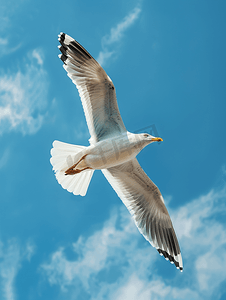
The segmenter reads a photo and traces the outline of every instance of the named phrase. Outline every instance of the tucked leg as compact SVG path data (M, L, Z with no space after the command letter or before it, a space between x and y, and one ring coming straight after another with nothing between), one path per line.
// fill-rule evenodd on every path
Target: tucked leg
M87 169L91 169L91 168L86 166L83 164L82 163L83 167L82 165L81 168L76 169L77 166L83 161L86 156L85 154L78 162L71 167L69 168L65 171L65 175L72 175L77 174Z

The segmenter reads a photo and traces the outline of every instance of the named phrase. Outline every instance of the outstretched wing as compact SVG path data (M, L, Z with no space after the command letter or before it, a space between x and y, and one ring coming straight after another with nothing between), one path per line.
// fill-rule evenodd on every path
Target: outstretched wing
M139 230L150 243L154 247L158 250L158 252L182 271L183 269L182 259L179 244L169 215L165 206L163 198L158 188L150 179L143 170L136 159L111 168L102 170L103 173L113 188L131 213Z
M126 129L121 118L118 107L117 102L115 88L110 78L99 64L80 44L65 33L61 33L59 36L59 41L61 45L59 49L63 53L59 56L64 63L64 67L68 74L68 75L76 86L80 95L86 119L91 137L91 143L94 143L112 136L126 132Z

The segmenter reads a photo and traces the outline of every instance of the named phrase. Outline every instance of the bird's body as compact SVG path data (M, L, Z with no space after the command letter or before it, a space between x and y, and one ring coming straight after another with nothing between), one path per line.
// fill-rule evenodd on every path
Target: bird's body
M62 53L60 57L64 63L64 67L72 81L76 84L82 101L87 123L91 136L89 147L73 145L56 141L53 143L51 163L56 174L56 178L62 187L75 194L84 196L88 188L94 170L101 170L118 195L131 213L138 228L144 236L158 251L162 255L173 263L182 271L183 269L182 260L179 246L170 217L165 206L163 198L158 188L149 178L141 168L136 158L137 154L146 146L155 141L162 141L162 139L154 137L146 133L140 134L134 134L127 131L124 125L119 112L116 97L115 88L111 80L102 68L82 46L68 35L62 33L58 36L61 44L59 48Z
M150 136L143 136L143 134L135 134L128 132L98 142L88 147L83 151L83 155L81 160L76 165L73 169L75 172L76 170L80 171L86 168L97 170L105 169L113 167L124 163L136 157L139 152L147 145L152 142Z

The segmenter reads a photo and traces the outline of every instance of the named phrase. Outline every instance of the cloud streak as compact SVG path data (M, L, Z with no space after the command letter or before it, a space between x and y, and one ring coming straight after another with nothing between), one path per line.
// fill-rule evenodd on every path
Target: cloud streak
M215 294L219 287L226 279L226 235L223 223L215 217L221 212L225 217L226 207L224 203L226 194L226 188L219 191L212 191L175 210L170 211L181 246L185 268L184 273L180 273L160 257L155 250L146 242L141 242L142 238L130 218L124 207L113 213L111 218L104 224L103 228L86 239L82 237L72 246L76 258L72 260L68 259L64 248L60 248L52 254L49 262L42 265L41 269L51 285L60 285L64 297L68 295L78 296L78 291L87 293L87 299L98 300L104 299L117 300L131 300L139 298L143 300L156 299L200 299L210 299ZM168 272L172 272L171 278L166 280L164 277L162 268ZM192 280L189 288L186 283Z
M1 20L0 33L0 57L4 55L8 55L12 53L18 49L21 45L20 43L16 45L15 44L15 38L13 38L15 31L16 31L14 25L15 15L22 10L21 9L21 8L26 1L17 1L13 0L11 1L1 1L0 20Z
M118 211L117 214L113 213L110 219L105 224L102 230L97 231L87 239L80 237L77 242L72 245L73 252L78 256L78 259L74 261L69 261L66 256L63 248L59 248L51 257L51 262L43 264L41 268L47 276L50 284L59 284L62 290L66 291L68 287L79 282L84 289L88 289L90 285L95 278L97 274L107 268L109 270L115 266L123 266L125 257L129 257L133 254L133 250L137 248L137 239L135 238L138 232L128 214L125 214L123 207L123 211ZM147 255L147 249L143 249L137 256L137 258L141 255ZM116 224L119 217L119 228L116 228ZM136 264L140 260L138 259L132 263ZM124 248L127 249L125 252Z
M34 252L34 246L29 243L23 248L19 244L16 240L10 240L5 246L0 240L0 288L1 286L0 293L0 298L4 300L16 300L16 293L14 285L15 279L18 272L21 266L22 260L27 260L29 261Z
M1 156L0 154L0 169L4 167L7 163L10 156L10 149L8 148L6 149L5 149L3 153L2 154Z
M134 23L138 18L142 10L138 7L136 7L120 22L114 27L110 29L110 34L107 35L102 38L102 49L99 54L97 60L102 66L103 66L110 57L115 54L115 50L112 49L112 46L119 42L122 38L126 30L134 24Z
M225 268L226 260L226 235L224 226L219 217L220 214L225 217L226 211L225 201L226 193L226 187L218 191L211 190L208 194L197 199L185 206L179 209L176 217L173 213L174 224L178 226L178 234L183 243L184 253L185 259L189 262L194 261L191 265L188 263L187 269L192 272L191 266L195 269L194 276L197 281L197 288L200 295L204 298L209 299L208 297L217 290L218 286L226 279L226 272ZM182 230L179 224L184 224L184 228Z
M47 80L47 75L42 66L43 60L41 53L35 49L27 60L24 73L20 70L13 74L0 76L0 126L1 124L0 134L1 134L10 130L15 130L20 131L24 134L34 134L39 130L43 122L44 116L44 110L47 104L47 91L48 87Z

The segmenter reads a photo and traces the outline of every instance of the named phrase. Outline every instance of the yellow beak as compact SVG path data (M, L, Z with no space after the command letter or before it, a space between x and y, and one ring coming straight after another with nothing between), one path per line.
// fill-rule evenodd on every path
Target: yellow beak
M159 142L163 141L163 139L158 137L154 138L152 138L151 141L155 141Z

